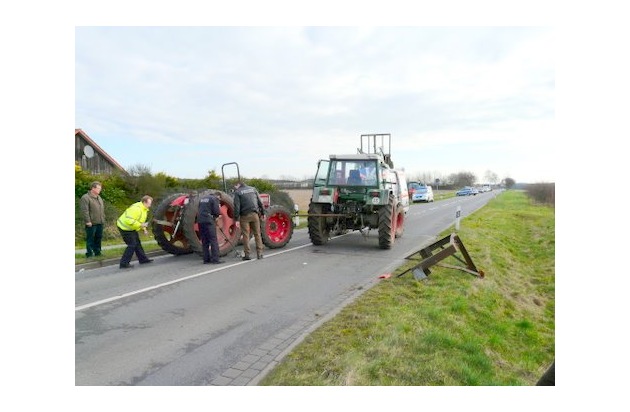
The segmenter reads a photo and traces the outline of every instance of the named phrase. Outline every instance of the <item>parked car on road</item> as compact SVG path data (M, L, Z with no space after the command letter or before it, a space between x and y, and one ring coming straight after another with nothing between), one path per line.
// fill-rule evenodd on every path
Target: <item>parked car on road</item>
M432 187L428 185L416 182L410 182L408 186L408 190L410 198L412 202L434 202L434 197Z
M478 193L477 190L472 187L467 187L469 186L465 187L456 192L456 195L459 196L466 196L475 195Z

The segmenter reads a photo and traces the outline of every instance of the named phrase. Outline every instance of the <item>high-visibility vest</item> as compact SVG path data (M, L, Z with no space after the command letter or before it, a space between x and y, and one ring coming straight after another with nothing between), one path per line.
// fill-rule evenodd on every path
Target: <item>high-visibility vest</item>
M128 208L125 211L117 220L117 226L121 229L127 231L138 231L142 228L142 224L146 221L149 209L141 202L138 202L133 204Z

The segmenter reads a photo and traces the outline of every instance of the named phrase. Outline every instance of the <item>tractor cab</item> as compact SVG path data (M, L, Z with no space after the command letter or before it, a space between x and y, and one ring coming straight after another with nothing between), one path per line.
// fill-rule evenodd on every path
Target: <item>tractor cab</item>
M378 160L375 156L371 158L360 155L349 155L338 158L335 154L328 160L320 160L315 185L318 186L365 187L378 187Z

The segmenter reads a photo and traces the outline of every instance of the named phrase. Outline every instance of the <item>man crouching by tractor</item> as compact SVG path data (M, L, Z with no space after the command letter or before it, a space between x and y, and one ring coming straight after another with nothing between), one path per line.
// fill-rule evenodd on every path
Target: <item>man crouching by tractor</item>
M242 241L244 248L244 253L243 260L251 260L249 243L250 235L250 227L253 232L255 240L257 255L257 259L263 259L263 244L261 234L260 223L262 217L264 220L264 207L259 194L255 188L247 185L240 180L235 186L234 201L234 217L237 227L240 227L242 234Z
M218 264L225 262L219 259L219 248L216 231L216 220L220 215L220 201L217 193L209 193L201 197L199 201L198 221L203 253L203 264Z

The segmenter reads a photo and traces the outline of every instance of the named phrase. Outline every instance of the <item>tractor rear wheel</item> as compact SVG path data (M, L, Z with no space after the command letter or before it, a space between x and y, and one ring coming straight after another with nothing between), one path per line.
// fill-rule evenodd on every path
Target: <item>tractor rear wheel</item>
M261 221L261 235L263 243L270 249L281 248L287 244L291 238L293 233L293 226L292 217L289 211L284 207L280 205L272 205L265 212L265 219Z
M378 227L379 239L379 247L382 249L390 249L394 241L396 229L395 208L395 199L393 195L389 195L388 205L379 209L379 223Z
M176 193L164 198L153 213L154 217L152 225L152 230L155 239L160 247L167 252L176 255L191 254L192 250L183 232L181 222L182 217L185 207L185 201L188 195L184 193Z
M310 203L308 210L309 215L307 219L308 225L308 231L311 242L315 245L322 245L328 242L329 236L329 230L326 224L326 217L322 216L310 216L310 214L322 214L324 211L324 204Z
M234 219L234 204L232 198L224 192L216 190L208 190L191 197L186 212L182 218L185 235L189 242L191 249L199 255L203 257L203 250L198 227L197 218L199 207L199 198L210 193L214 194L218 193L221 213L216 222L217 237L219 248L219 256L224 256L234 249L240 235L240 230L236 227L236 223Z

